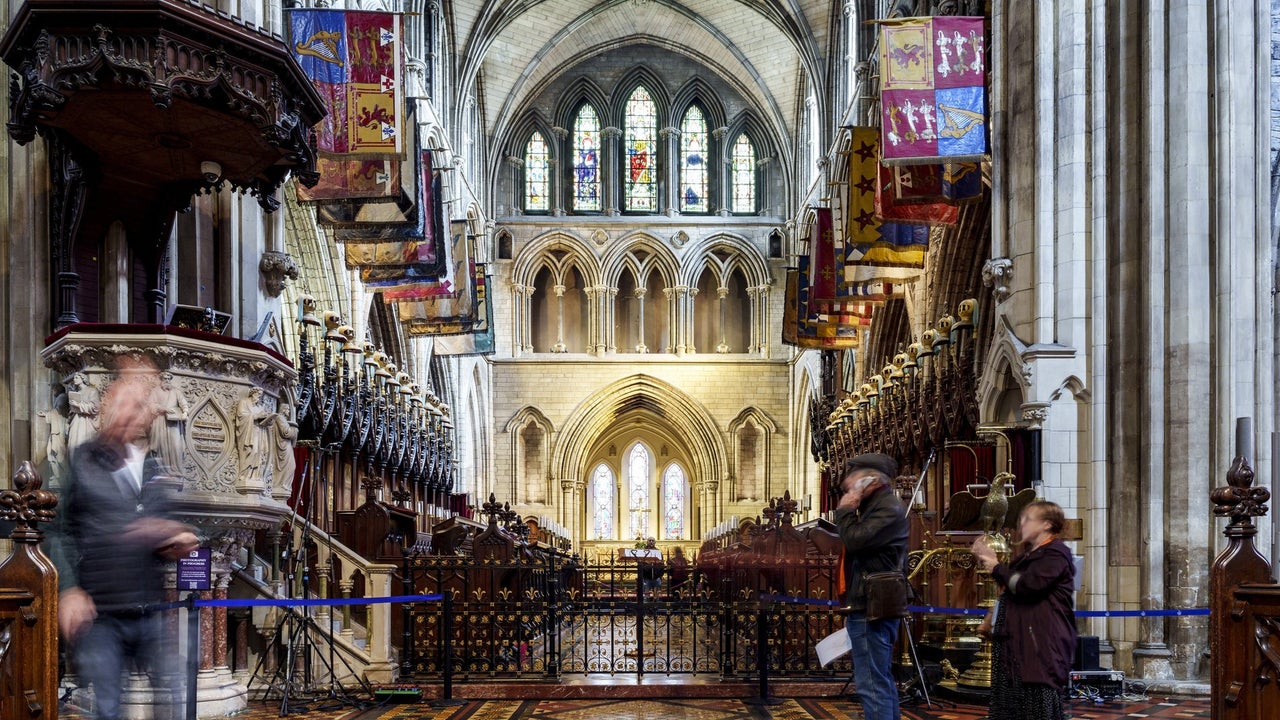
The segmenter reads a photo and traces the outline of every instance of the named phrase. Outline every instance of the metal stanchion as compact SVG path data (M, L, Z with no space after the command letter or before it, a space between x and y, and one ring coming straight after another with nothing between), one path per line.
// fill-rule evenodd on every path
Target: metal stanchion
M442 588L443 610L442 636L443 640L443 681L442 698L431 702L432 707L447 707L464 705L464 701L453 698L453 611L452 594L448 589Z
M770 696L768 674L768 656L767 609L765 600L761 598L757 611L757 647L756 660L758 676L758 696L744 700L745 704L753 705L774 706L781 704L782 700Z
M187 668L185 711L186 720L196 720L197 714L197 690L196 686L200 660L200 624L199 613L195 604L197 591L190 591L186 598L186 605L188 616Z

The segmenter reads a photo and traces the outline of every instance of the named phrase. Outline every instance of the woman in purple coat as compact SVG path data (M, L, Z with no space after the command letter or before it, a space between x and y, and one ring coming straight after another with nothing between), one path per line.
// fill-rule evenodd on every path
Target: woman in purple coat
M1027 505L1019 519L1019 534L1027 550L1011 563L999 563L994 551L980 538L973 545L973 554L1003 590L995 607L984 622L979 632L990 633L993 643L990 720L1059 720L1065 717L1063 703L1077 636L1074 613L1075 566L1071 552L1059 537L1065 523L1062 508L1052 502L1038 501Z

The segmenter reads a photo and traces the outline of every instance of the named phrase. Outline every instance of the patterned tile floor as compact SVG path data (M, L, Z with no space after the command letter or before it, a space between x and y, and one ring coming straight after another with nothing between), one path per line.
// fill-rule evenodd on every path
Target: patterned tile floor
M654 699L624 700L474 700L452 707L438 707L430 703L385 705L359 709L317 709L289 714L301 720L664 720L669 718L695 720L860 720L861 716L856 704L840 698L787 699L774 706L751 705L737 699L710 698ZM1070 716L1076 720L1123 720L1142 718L1187 720L1211 717L1207 699L1152 699L1128 703L1076 703ZM986 716L986 707L965 705L929 708L903 708L905 720L980 720ZM237 720L272 720L279 717L280 702L253 702L247 710L237 715ZM69 720L90 720L91 716L71 705L64 705L59 715Z

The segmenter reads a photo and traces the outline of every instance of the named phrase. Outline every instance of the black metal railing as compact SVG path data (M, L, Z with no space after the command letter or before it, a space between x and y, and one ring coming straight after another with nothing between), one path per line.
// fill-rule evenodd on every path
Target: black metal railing
M705 674L724 679L759 677L760 638L764 637L768 674L777 678L844 678L851 671L847 658L822 668L813 649L817 642L843 626L844 617L823 600L830 597L834 557L822 556L772 563L757 557L744 558L742 565L706 573L696 571L680 586L643 591L635 563L583 563L558 555L529 553L509 562L480 562L464 557L418 556L407 565L417 592L449 594L452 613L446 624L442 604L417 604L411 609L412 644L401 667L412 667L415 680L444 679L447 652L452 654L450 681L460 683L488 679L554 679L577 674ZM780 598L808 598L819 603L786 602Z

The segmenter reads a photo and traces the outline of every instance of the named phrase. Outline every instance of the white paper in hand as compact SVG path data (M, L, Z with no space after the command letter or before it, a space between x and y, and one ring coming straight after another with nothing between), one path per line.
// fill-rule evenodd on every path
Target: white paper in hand
M843 627L818 642L815 647L820 663L824 667L833 661L843 656L851 651L851 641L847 630Z

